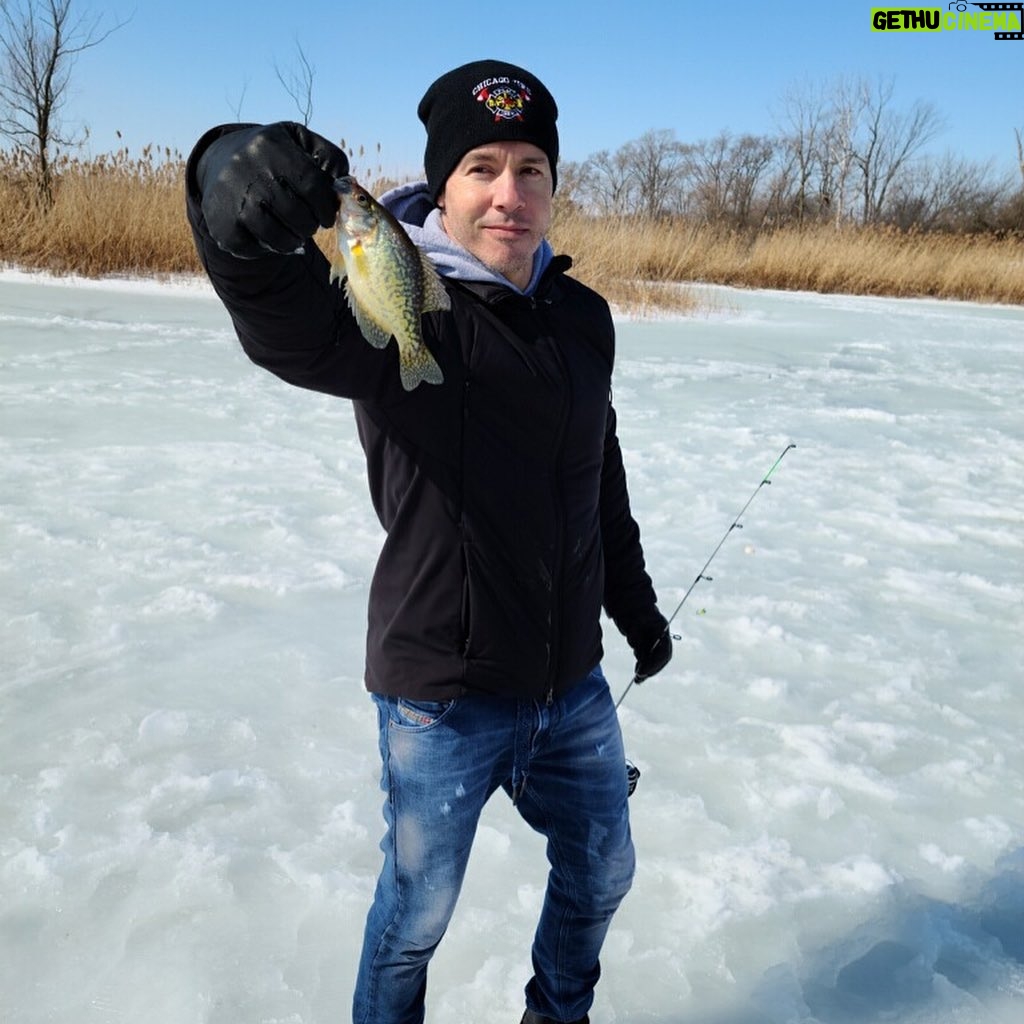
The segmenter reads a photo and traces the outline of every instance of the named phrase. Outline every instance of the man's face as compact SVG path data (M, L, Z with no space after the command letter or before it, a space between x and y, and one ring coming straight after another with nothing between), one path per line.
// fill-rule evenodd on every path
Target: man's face
M490 268L498 272L519 288L525 288L531 279L533 258L551 222L553 183L548 158L540 148L526 142L498 142L479 147L466 153L447 180L438 202L446 233Z

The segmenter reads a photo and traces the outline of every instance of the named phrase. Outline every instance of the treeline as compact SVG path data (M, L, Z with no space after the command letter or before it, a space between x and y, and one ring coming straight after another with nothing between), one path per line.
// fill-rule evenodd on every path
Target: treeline
M587 215L560 201L550 237L555 250L574 256L573 275L600 291L622 311L682 311L701 303L700 292L685 285L690 282L712 282L742 286L880 295L923 296L1024 304L1024 236L927 232L849 225L839 232L830 224L806 224L761 231L744 231L672 218ZM192 274L201 271L184 213L184 163L181 154L148 146L137 159L124 150L90 160L60 157L53 164L53 201L42 202L35 186L33 164L29 156L0 153L0 264L87 275L137 275ZM335 232L326 229L317 236L317 243L329 252Z
M1020 129L1006 129L1014 133L1021 176L995 173L991 165L948 154L939 158L922 154L943 128L942 116L932 105L917 101L908 110L896 107L892 81L841 80L831 85L790 91L782 100L779 131L769 135L733 135L725 131L707 141L683 142L670 130L651 130L614 151L604 150L581 162L559 165L561 201L585 213L603 216L684 219L691 223L746 230L822 224L895 227L904 230L1013 234L1024 232L1024 138Z

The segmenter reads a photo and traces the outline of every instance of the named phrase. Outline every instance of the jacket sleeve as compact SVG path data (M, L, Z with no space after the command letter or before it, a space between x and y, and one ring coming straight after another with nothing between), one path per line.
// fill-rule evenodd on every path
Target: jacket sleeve
M398 383L393 351L374 349L364 341L348 305L343 289L331 284L328 260L313 242L299 255L268 254L258 259L240 259L220 249L208 231L202 209L202 199L196 175L196 164L211 142L246 125L224 125L211 129L198 141L189 158L186 171L186 211L198 254L216 292L228 311L242 347L251 360L293 385L350 398L381 398Z
M667 627L667 621L657 608L657 600L651 579L646 570L639 528L631 512L624 465L616 428L617 417L613 406L609 400L601 482L601 524L605 566L604 608L634 651L647 650Z

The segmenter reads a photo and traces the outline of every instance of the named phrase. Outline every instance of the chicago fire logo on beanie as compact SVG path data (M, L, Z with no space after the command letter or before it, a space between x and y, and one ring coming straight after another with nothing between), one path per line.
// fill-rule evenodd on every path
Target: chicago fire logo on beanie
M417 112L427 131L424 163L429 191L435 200L443 190L448 177L467 151L492 142L519 141L534 144L548 156L554 187L558 154L557 107L551 94L539 79L520 67L496 60L485 60L466 64L443 75L430 86L420 102Z
M495 84L493 79L487 79L476 86L473 91L477 101L485 104L489 112L493 112L496 124L502 120L523 120L523 110L531 98L529 88L522 82L504 80Z

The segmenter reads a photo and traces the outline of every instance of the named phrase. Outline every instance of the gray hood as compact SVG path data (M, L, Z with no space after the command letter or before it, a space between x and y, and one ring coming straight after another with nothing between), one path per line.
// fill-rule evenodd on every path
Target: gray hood
M553 250L545 238L534 257L533 274L526 289L519 289L503 276L488 267L451 238L444 230L441 220L441 214L431 198L425 182L414 182L386 191L378 200L403 226L414 243L428 256L442 276L465 281L488 282L500 284L519 294L531 295L553 256Z

